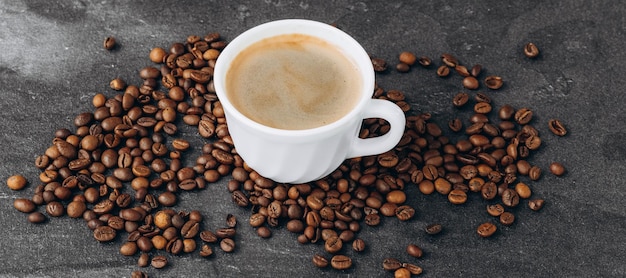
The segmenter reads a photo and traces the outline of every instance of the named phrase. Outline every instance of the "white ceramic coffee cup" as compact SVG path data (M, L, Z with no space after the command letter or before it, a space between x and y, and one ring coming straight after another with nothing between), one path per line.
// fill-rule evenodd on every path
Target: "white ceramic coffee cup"
M328 24L309 20L297 19L287 19L265 23L250 29L241 34L230 42L217 59L213 78L216 92L224 110L229 130L237 152L249 166L262 176L283 183L303 183L319 179L331 173L347 158L380 154L395 147L403 135L405 124L404 112L395 104L387 100L372 99L375 82L373 67L369 56L360 44L346 33ZM235 57L248 46L265 38L294 33L303 34L319 38L335 46L357 65L363 82L358 102L351 111L335 122L316 128L300 130L283 130L262 125L245 116L237 110L229 100L225 88L226 73ZM367 118L382 118L389 122L391 129L382 136L365 139L358 138L362 121Z

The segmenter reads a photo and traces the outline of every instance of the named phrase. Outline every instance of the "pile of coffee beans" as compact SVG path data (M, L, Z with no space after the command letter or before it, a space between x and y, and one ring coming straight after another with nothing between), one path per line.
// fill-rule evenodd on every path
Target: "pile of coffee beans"
M320 268L349 269L354 262L346 254L349 245L357 253L366 249L366 242L357 236L363 225L379 226L383 217L392 217L403 223L416 217L415 209L407 204L406 187L415 186L425 195L436 193L446 196L451 204L459 205L468 201L468 194L477 194L485 200L487 214L498 219L477 226L479 237L490 237L498 230L495 222L509 226L516 220L512 209L524 201L531 210L540 210L545 201L533 196L531 186L518 178L524 176L534 182L541 177L541 168L528 162L532 152L542 147L539 132L532 126L533 110L505 105L496 108L487 93L460 92L451 99L453 109L470 109L475 113L468 119L450 119L447 129L465 136L453 143L442 128L432 121L430 114L413 112L403 92L376 87L372 97L394 101L408 116L403 138L394 149L379 155L348 159L331 174L317 181L301 184L281 184L261 176L246 164L233 146L222 107L215 93L212 78L215 62L226 43L217 32L203 37L190 36L183 42L174 43L168 50L157 47L150 50L149 59L157 65L140 69L141 85L129 85L118 77L108 84L116 93L111 98L98 93L91 99L95 110L79 113L74 119L74 129L62 128L56 131L49 147L34 161L41 173L31 198L14 199L14 208L28 214L28 222L43 223L50 217L82 218L98 242L119 242L121 256L137 256L138 267L151 266L156 269L167 267L171 256L197 252L201 257L212 257L217 246L224 252L234 252L237 220L233 215L226 215L224 226L213 230L202 228L203 217L199 211L178 211L174 209L180 193L197 191L226 177L234 205L251 210L248 222L262 239L271 237L273 228L282 227L295 234L301 244L322 244L326 253L312 256L313 265ZM455 71L463 77L463 89L478 90L482 66L474 65L469 70L450 54L443 54L436 75L444 77ZM203 146L193 165L183 165L183 157L192 147L189 141L177 136L180 123L198 128L198 135L211 141ZM396 278L422 274L422 267L390 258L383 261L383 269L393 271ZM430 58L403 51L399 56L398 72L406 72L416 63L428 68L433 62ZM389 123L380 119L365 119L360 134L361 138L380 136L390 129ZM9 188L19 190L27 185L26 177L15 175L6 180ZM496 90L502 87L502 77L486 76L483 83L489 89ZM549 121L549 129L559 137L568 132L558 119ZM405 249L414 258L421 258L423 250L414 243ZM371 58L376 72L386 71L387 65L384 59ZM426 234L435 235L442 231L442 225L435 223L426 227ZM559 176L565 173L564 167L556 161L550 167L550 172ZM104 47L110 50L116 43L112 37L105 40ZM131 277L147 277L146 273L138 270ZM524 49L532 54L537 49L527 45ZM36 211L39 206L45 207L46 214Z

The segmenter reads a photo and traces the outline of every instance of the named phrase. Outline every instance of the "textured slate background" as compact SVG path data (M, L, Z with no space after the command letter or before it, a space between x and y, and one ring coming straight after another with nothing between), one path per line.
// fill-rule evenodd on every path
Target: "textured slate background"
M189 36L218 31L229 41L244 30L267 21L284 18L306 18L336 24L361 42L368 52L395 64L399 52L407 50L436 59L444 52L455 54L464 65L482 64L486 74L502 75L507 85L497 92L488 92L496 105L508 103L516 107L530 107L535 113L534 124L543 136L543 146L530 160L545 170L551 161L562 161L569 173L559 178L546 173L540 181L531 183L535 195L548 201L541 212L533 212L524 207L516 210L516 224L502 228L492 239L481 239L474 233L477 224L491 219L484 211L485 203L474 195L465 206L452 206L441 195L423 196L412 187L408 190L410 204L417 208L417 217L406 224L387 218L379 228L364 227L360 235L369 246L363 254L353 254L354 268L344 272L315 268L310 262L312 254L323 252L321 245L299 245L295 236L281 227L270 239L260 239L246 222L250 212L233 205L225 188L225 180L202 191L182 195L178 209L200 209L206 216L205 226L212 229L223 226L227 212L239 216L237 251L229 255L219 251L208 261L195 254L170 258L171 266L163 270L144 268L152 277L392 277L381 269L382 258L394 257L423 266L425 277L626 277L626 214L624 208L626 173L624 67L626 57L624 38L626 6L622 1L429 1L303 1L281 0L249 1L0 1L0 179L4 181L11 175L22 172L32 183L25 191L15 192L0 186L0 277L128 277L136 268L136 258L118 255L119 243L97 244L83 221L60 217L40 226L27 223L24 215L11 208L15 197L31 197L39 171L33 166L34 158L48 147L57 128L71 127L75 114L91 110L91 97L98 92L113 95L107 83L117 76L132 84L139 84L138 70L150 64L147 53L153 46L167 47ZM459 76L437 79L433 69L416 68L406 75L393 72L376 76L382 88L404 90L415 112L432 112L434 120L444 126L450 118L469 114L452 108L450 99L462 89ZM549 118L561 118L571 133L562 138L550 135L546 124ZM524 43L533 41L543 52L537 60L525 59L521 50ZM413 260L403 251L408 242L423 246L425 257ZM422 229L433 221L444 224L444 234L427 238ZM110 53L102 49L102 41L106 36L116 36L121 47ZM193 129L184 129L181 134L199 146L202 142Z

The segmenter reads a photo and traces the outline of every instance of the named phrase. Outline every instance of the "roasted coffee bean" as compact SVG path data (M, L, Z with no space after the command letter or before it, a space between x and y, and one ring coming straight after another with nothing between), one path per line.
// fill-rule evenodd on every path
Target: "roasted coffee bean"
M502 192L502 202L505 206L510 207L514 207L518 205L519 203L519 196L517 192L515 190L511 189L507 189Z
M147 273L139 270L136 270L131 272L131 278L147 278L149 277Z
M443 230L443 226L440 224L436 223L426 226L425 229L426 233L430 235L434 235L438 234Z
M420 275L423 271L423 269L419 266L409 263L403 263L402 266L403 268L408 270L412 275Z
M385 60L384 59L376 58L372 58L371 61L375 72L382 72L386 70L387 68L387 64Z
M107 37L104 39L103 46L106 50L112 50L116 45L116 39L113 37Z
M518 110L517 110L514 115L514 119L517 123L521 125L525 125L529 123L532 119L533 113L530 109L526 108L522 108Z
M335 236L331 237L326 240L325 239L324 250L331 254L336 253L342 249L343 243L341 239L338 238L340 237Z
M515 191L520 198L524 199L528 199L532 193L529 186L526 184L522 182L515 184Z
M410 69L410 65L401 62L396 65L396 69L398 72L405 73L409 71Z
M490 205L487 205L487 211L489 215L496 217L500 216L504 211L504 209L502 205L498 204L494 204Z
M390 271L394 271L402 267L402 263L397 259L393 258L385 258L382 263L382 266L384 270Z
M465 203L467 200L467 194L463 191L458 189L454 189L448 194L448 198L449 202L453 204L458 205Z
M93 235L96 240L100 242L105 242L112 241L116 236L116 230L111 227L104 225L95 228L93 232Z
M120 248L120 254L124 256L131 256L135 255L138 249L137 246L136 242L125 242Z
M472 90L478 89L479 85L479 83L477 79L475 77L471 76L468 76L464 78L462 82L464 88Z
M209 257L214 254L212 247L210 245L204 244L203 244L200 250L199 254L203 257Z
M564 125L560 120L556 119L550 119L548 122L548 126L550 131L554 134L560 136L564 136L567 134L567 130Z
M557 162L552 162L549 167L551 173L557 176L561 176L565 174L566 171L564 166L561 163Z
M343 270L348 269L352 267L352 261L350 257L343 255L334 255L331 259L331 264L332 268L339 270Z
M509 212L503 212L499 217L500 223L507 226L512 225L515 219L515 217L513 213Z
M543 199L532 199L534 200L529 200L528 205L531 210L536 211L540 210L543 206L545 202Z
M352 244L353 250L357 252L362 252L365 250L366 246L364 239L358 238L354 240Z
M406 248L406 252L411 256L417 258L421 258L423 254L423 253L422 249L418 246L414 244L409 244Z
M455 67L458 65L458 59L452 55L447 53L443 53L441 56L441 59L442 61L446 66L454 68Z
M28 215L27 220L31 223L42 223L46 221L46 217L43 213L39 212L33 212Z
M327 267L329 263L327 259L321 255L319 254L315 254L312 259L313 265L319 268L323 268Z
M404 51L399 54L399 61L408 65L412 65L416 62L417 58L413 53L406 51Z
M540 179L542 172L541 168L540 168L537 166L533 166L529 169L529 173L528 174L530 179L534 181L536 181Z
M14 204L13 204L15 209L21 212L27 213L31 213L32 212L36 209L36 205L31 200L23 198L19 198L14 200Z
M418 60L418 63L424 67L426 67L430 66L432 62L430 58L425 56L421 56Z
M482 224L477 228L477 232L479 236L484 238L492 236L497 230L497 226L490 222L486 222Z
M205 230L200 233L200 238L203 242L210 243L214 243L218 241L218 237L212 232L208 230Z
M61 203L57 201L51 201L53 202L49 202L46 206L46 211L49 216L55 217L59 217L65 214L65 208L62 203Z
M407 221L411 219L412 219L415 214L415 209L410 206L406 205L402 205L402 206L397 207L395 213L397 218L401 221Z
M442 65L437 69L436 74L440 77L447 77L449 75L450 71L449 67Z
M539 50L537 46L534 43L530 42L524 46L523 51L524 55L529 58L534 58L538 56L539 54Z
M458 132L462 130L463 126L462 122L460 119L456 118L454 119L449 121L448 123L448 127L449 127L451 131L456 132Z
M496 90L501 88L504 82L503 81L501 77L497 76L489 76L485 78L484 83L489 89Z
M168 264L168 262L167 257L166 257L162 255L157 255L153 257L151 261L151 266L155 268L156 269L161 269L167 266Z
M20 175L13 175L7 179L7 187L8 185L9 189L16 190L21 190L26 186L27 182L26 178L24 176Z
M400 268L394 271L394 278L410 278L411 276L411 272L407 269L403 267Z
M267 238L271 237L272 233L270 229L269 228L265 226L260 226L262 227L257 228L257 235L262 238Z
M224 252L229 253L234 251L235 247L235 243L233 239L229 238L225 238L220 241L220 247Z

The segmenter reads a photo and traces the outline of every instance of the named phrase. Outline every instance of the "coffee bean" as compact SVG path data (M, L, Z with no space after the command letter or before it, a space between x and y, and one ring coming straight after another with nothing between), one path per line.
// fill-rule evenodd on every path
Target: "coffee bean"
M452 68L456 67L458 63L458 59L452 55L447 53L443 53L441 56L441 59L444 64L449 67L453 67Z
M473 77L478 77L480 75L482 68L483 67L479 64L475 64L471 69L470 72Z
M229 238L225 238L220 241L220 248L225 252L229 253L234 251L235 247L235 243L233 239Z
M49 202L46 206L46 211L49 216L55 217L59 217L65 214L65 208L62 203L61 203L57 201L51 201L53 202Z
M548 126L551 132L556 135L560 136L564 136L567 134L567 130L564 125L560 120L556 119L550 119L548 122Z
M396 69L398 72L405 73L409 71L410 69L410 65L401 62L396 65Z
M485 78L484 83L489 89L496 90L501 88L504 82L503 81L501 77L497 76L489 76Z
M458 189L454 189L448 194L448 198L449 202L453 204L458 205L465 203L467 199L467 194L463 191Z
M507 226L512 225L515 219L515 216L510 212L503 212L500 216L499 215L500 223Z
M408 270L412 275L418 275L422 274L423 270L421 267L410 263L403 263L402 266L403 268Z
M168 265L168 261L166 257L162 255L157 255L153 257L151 261L151 266L155 268L156 269L161 269L167 266Z
M515 190L511 189L507 189L502 192L502 202L505 206L510 207L514 207L518 205L519 201L519 196L517 192Z
M27 220L31 223L42 223L46 221L46 218L44 214L40 212L33 212L28 215Z
M504 209L502 205L498 204L494 204L490 205L487 205L487 211L489 215L496 217L500 216L504 211Z
M404 205L402 206L397 207L395 213L397 218L401 221L407 221L414 217L415 211L413 207L406 205Z
M105 242L112 241L116 236L116 230L108 226L104 225L102 226L98 226L98 227L94 229L93 234L95 239L100 242Z
M31 201L32 200L22 198L19 198L14 200L14 208L20 212L29 213L33 212L36 208L35 204Z
M262 238L267 238L271 237L272 233L270 229L269 228L265 226L262 226L257 228L257 235Z
M425 227L425 230L427 234L432 235L436 235L440 233L443 229L442 225L437 223L433 224L431 224Z
M134 242L125 242L120 248L120 254L124 256L133 256L137 251L137 244Z
M383 269L389 271L394 271L402 267L402 263L397 259L393 258L385 258L382 263Z
M484 238L492 236L496 231L497 229L496 225L490 222L486 222L482 224L477 228L477 232L479 236Z
M410 66L414 64L416 62L417 58L413 53L406 51L399 53L399 61L406 64Z
M423 253L422 249L418 246L414 244L409 244L406 248L406 252L411 256L417 258L421 258L423 254Z
M467 103L469 99L469 95L468 94L464 92L461 92L454 96L453 101L453 105L456 107L462 107Z
M218 237L212 232L208 230L205 230L200 233L200 238L203 242L210 243L214 243L218 241Z
M312 259L313 265L319 268L323 268L327 267L329 263L327 259L323 256L319 254L315 254Z
M209 257L214 254L212 247L206 244L203 244L199 252L200 256L205 257Z
M421 56L418 60L418 63L424 67L427 67L431 65L431 60L430 58L425 56Z
M557 162L552 162L549 167L551 173L557 176L561 176L565 174L566 171L564 166L561 163Z
M103 46L106 50L112 50L116 45L116 39L113 37L108 37L104 39Z
M9 189L16 190L21 190L26 186L27 182L26 178L24 176L20 175L13 175L7 179L7 187L8 185Z
M464 88L472 90L478 89L479 85L479 83L477 79L475 77L471 76L468 76L464 78L462 82Z
M372 58L372 64L375 72L383 72L387 69L387 65L385 60L378 58Z
M437 69L436 74L440 77L445 77L449 75L450 71L449 67L442 65Z
M403 267L400 268L394 271L394 278L410 278L411 276L411 272L407 269Z
M331 259L331 264L332 268L339 270L343 270L348 269L352 267L352 261L350 257L343 255L334 255Z
M536 211L540 210L543 206L545 202L543 199L532 199L534 200L529 200L528 205L531 210Z
M529 58L534 58L538 56L539 54L539 50L535 44L531 42L530 42L526 44L523 49L524 55Z
M536 181L540 179L542 172L541 168L540 168L537 166L533 166L529 169L529 173L528 174L530 179L534 181Z
M525 125L527 124L531 121L533 113L530 109L526 108L522 108L518 110L517 110L514 115L514 118L517 123L521 125Z
M342 249L343 243L341 239L338 238L340 237L335 236L331 237L326 240L325 239L324 250L331 254L336 253Z

